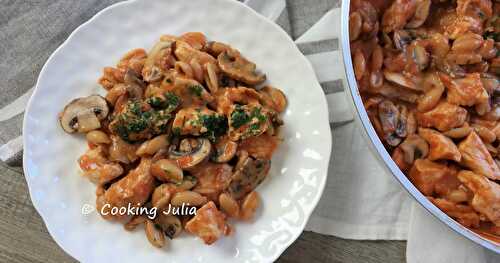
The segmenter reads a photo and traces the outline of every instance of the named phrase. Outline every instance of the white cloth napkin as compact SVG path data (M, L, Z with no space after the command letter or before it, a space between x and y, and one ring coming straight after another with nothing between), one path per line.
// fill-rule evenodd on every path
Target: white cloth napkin
M420 205L415 202L413 204L411 222L410 222L406 256L408 263L424 263L443 262L466 263L478 263L482 262L489 263L500 262L500 255L481 247L456 233L433 216Z

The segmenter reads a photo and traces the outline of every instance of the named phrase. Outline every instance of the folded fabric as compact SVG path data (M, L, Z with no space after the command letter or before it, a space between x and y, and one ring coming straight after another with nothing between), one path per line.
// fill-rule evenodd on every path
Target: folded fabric
M464 237L459 235L436 218L427 211L418 203L414 202L413 206L407 246L406 257L408 263L448 262L461 263L496 263L500 262L500 255L486 249L470 241Z

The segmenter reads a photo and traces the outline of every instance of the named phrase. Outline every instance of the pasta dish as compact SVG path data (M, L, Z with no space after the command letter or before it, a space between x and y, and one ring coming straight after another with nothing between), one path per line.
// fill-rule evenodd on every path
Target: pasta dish
M151 244L157 247L166 246L167 238L174 239L183 231L196 235L207 244L212 244L222 236L231 234L234 230L228 220L252 220L261 201L255 189L268 175L272 156L281 141L279 130L283 123L280 114L285 110L287 103L284 93L279 89L266 84L266 75L256 69L256 65L243 56L238 50L224 43L206 40L205 36L198 32L190 32L179 36L163 35L149 51L134 49L126 53L114 67L105 67L98 82L106 91L106 96L94 95L75 99L69 103L59 115L60 124L66 133L85 133L89 148L78 160L83 175L96 185L96 207L103 218L124 223L124 229L131 231L142 225ZM174 211L184 208L197 208L193 214L179 214ZM132 214L115 213L124 209L145 212Z
M351 52L355 75L365 108L376 132L394 161L416 187L436 206L449 216L473 231L494 242L500 243L500 89L499 85L500 63L500 2L488 0L352 0L350 9L349 28Z

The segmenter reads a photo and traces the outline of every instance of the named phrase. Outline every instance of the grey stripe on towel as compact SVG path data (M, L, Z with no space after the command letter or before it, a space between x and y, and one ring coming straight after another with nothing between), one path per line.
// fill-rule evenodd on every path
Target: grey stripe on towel
M338 39L324 39L326 40L314 41L310 42L298 43L297 45L300 51L305 55L320 53L337 50L339 49L338 43Z

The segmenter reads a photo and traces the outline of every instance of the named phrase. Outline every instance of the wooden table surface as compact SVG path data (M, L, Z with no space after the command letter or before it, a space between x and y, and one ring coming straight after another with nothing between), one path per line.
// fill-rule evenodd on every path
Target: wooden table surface
M41 218L31 203L26 183L21 168L11 168L1 164L0 169L0 262L20 263L25 262L45 262L76 262L57 245L50 236ZM342 239L310 232L304 232L297 241L288 248L277 262L314 262L387 263L404 262L405 241L358 241Z
M19 95L33 86L43 64L48 57L77 26L89 19L97 12L117 0L87 0L83 1L49 0L26 1L0 0L0 54L2 58L0 62L0 88L17 89ZM76 262L60 248L59 248L48 233L41 218L32 205L21 167L12 168L0 163L0 262ZM406 243L401 241L354 241L308 232L304 232L300 237L280 258L277 262L382 262L386 263L404 262ZM13 98L6 98L0 90L0 107Z

